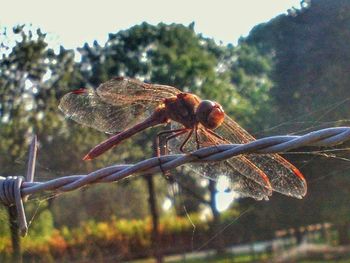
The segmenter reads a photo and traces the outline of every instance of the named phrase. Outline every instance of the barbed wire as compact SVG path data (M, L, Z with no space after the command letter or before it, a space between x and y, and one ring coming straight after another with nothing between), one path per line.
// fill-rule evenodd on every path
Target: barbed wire
M350 139L350 127L337 127L335 128L328 128L308 133L302 136L292 135L267 137L245 144L225 144L206 147L187 154L174 154L150 158L134 164L114 165L94 171L86 175L74 175L66 176L50 180L46 182L34 182L35 167L37 152L37 136L33 137L30 147L26 177L20 176L16 176L0 177L0 202L7 206L16 206L17 212L19 229L22 236L26 235L28 229L23 202L27 200L28 196L39 192L48 191L63 192L72 191L85 186L98 183L116 182L136 174L152 174L169 170L188 163L199 162L213 162L222 161L237 155L254 153L255 154L283 153L298 148L308 146L332 146L340 144Z

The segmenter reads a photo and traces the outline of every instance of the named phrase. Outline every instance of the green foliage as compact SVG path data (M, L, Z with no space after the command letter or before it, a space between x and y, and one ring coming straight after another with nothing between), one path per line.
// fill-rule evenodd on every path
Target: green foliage
M4 237L8 238L9 234L8 219L8 214L5 207L1 207L0 210L0 237Z
M52 213L48 210L47 209L41 212L40 213L40 214L35 217L35 221L31 224L28 235L30 242L36 242L40 243L47 242L51 237L52 236L54 227L53 226L53 218ZM26 239L24 239L24 242L27 242Z
M349 80L347 71L350 54L348 49L349 35L348 21L350 20L350 6L347 1L339 0L334 1L314 0L308 8L303 8L294 15L282 15L265 24L255 27L248 38L244 41L258 48L261 52L273 56L275 65L271 77L275 84L271 94L275 97L281 116L281 120L289 116L297 116L318 111L323 107L340 101L349 97ZM328 113L327 117L334 119L347 116L347 112ZM317 119L324 113L320 113L313 118Z
M237 94L234 98L236 102L234 107L228 108L232 110L227 114L234 116L244 127L248 127L256 131L260 131L266 127L267 123L269 123L268 119L273 119L275 109L269 93L273 85L270 76L272 69L272 64L271 57L263 55L253 46L252 46L243 43L234 49L229 50L231 55L229 62L230 74L231 82L235 85Z
M133 219L140 219L145 217L148 213L147 200L145 197L147 194L147 190L144 186L143 180L138 179L128 182L126 181L118 184L106 185L95 185L85 189L82 191L76 191L59 196L52 205L51 209L55 217L55 222L57 226L65 225L69 227L75 227L79 225L79 223L91 218L98 221L108 220L113 215L118 218ZM77 204L81 204L80 209L76 209ZM68 211L72 211L68 217L67 215Z
M246 39L241 39L240 45L249 45L265 56L271 58L272 69L268 75L272 82L272 86L270 90L270 99L275 106L275 117L267 120L270 124L282 123L275 132L282 134L315 129L321 126L330 126L346 124L349 117L349 89L350 81L348 72L350 55L348 45L350 38L349 30L350 16L350 2L341 0L330 1L322 0L314 0L308 6L292 12L288 15L281 15L264 24L259 25L254 28ZM349 225L349 213L348 200L349 178L345 175L348 168L347 163L333 158L298 156L293 155L294 163L301 168L309 183L308 195L305 200L296 202L285 198L274 199L266 207L259 204L258 209L262 211L263 207L271 218L271 224L281 227L300 224L330 221L340 226ZM349 159L348 151L337 155L337 157ZM332 121L345 120L337 122Z
M118 251L119 258L124 260L141 257L150 256L152 223L149 217L129 220L123 219L118 219L112 215L111 219L104 221L96 221L92 219L82 222L76 227L71 228L64 226L59 230L53 229L45 233L45 239L39 234L42 230L36 231L32 230L30 234L24 239L23 248L26 252L26 259L36 261L45 259L70 261L76 259L83 260L89 260L94 259L98 253L102 258L109 254L115 255L115 251ZM212 237L210 230L210 222L204 221L200 219L199 214L190 214L191 221L187 217L178 217L174 216L161 218L159 227L160 231L161 246L164 252L180 253L185 247L189 248L193 239L199 244L203 244ZM0 246L0 254L4 254L9 253L10 249L9 236L1 238L3 246ZM46 219L50 222L51 217L45 210L42 214L42 220ZM228 218L221 223L225 225L232 219Z

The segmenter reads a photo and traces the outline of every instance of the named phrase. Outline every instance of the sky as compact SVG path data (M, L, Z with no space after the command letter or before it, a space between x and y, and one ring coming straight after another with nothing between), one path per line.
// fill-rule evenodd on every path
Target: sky
M207 37L214 38L219 44L236 43L240 36L246 36L255 25L265 22L278 15L284 13L293 6L298 8L301 0L217 0L213 1L187 0L149 0L145 1L139 0L101 0L97 1L71 0L52 1L48 0L37 0L27 1L14 0L10 1L0 0L0 27L11 27L20 23L31 24L35 27L39 27L45 32L49 33L48 41L55 45L62 45L66 48L74 48L82 45L86 42L91 43L96 40L102 45L107 39L108 33L126 29L144 21L154 24L161 22L170 23L181 23L187 25L195 21L195 31Z

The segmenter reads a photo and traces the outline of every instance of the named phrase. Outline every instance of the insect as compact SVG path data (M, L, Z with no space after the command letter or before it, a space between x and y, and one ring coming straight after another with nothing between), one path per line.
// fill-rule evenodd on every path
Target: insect
M83 159L88 160L93 159L132 136L148 128L163 124L172 123L172 129L160 132L157 136L157 145L158 155L161 153L160 136L166 136L164 148L173 152L181 152L192 151L204 146L232 143L246 143L256 140L251 135L225 114L220 104L207 100L202 100L197 96L191 93L187 93L170 86L154 84L149 84L133 79L122 77L117 77L100 85L97 89L81 89L68 93L61 99L59 107L64 114L77 122L114 135L93 148ZM230 180L232 189L244 196L248 196L258 199L267 199L275 191L290 196L301 198L306 194L306 181L298 169L278 154L248 154L236 156L221 162L206 164L198 164L192 165L193 170L207 177L214 179L221 175L227 176Z

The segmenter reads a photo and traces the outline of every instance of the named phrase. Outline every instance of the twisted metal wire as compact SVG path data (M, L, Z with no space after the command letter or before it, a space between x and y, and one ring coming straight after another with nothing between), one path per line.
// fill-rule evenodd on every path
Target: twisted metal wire
M221 161L242 154L256 153L260 154L273 153L282 153L297 148L308 146L333 146L344 142L350 139L350 127L337 127L335 128L329 128L311 132L302 136L291 135L266 137L246 144L226 144L202 148L189 154L175 154L151 158L144 160L132 165L115 165L103 168L86 175L76 175L66 176L44 182L33 182L34 176L37 145L37 140L34 136L30 147L28 167L26 180L22 177L0 177L0 202L7 206L16 205L20 230L23 237L27 232L27 225L24 210L23 202L27 199L28 195L44 191L66 192L74 190L91 184L113 182L121 180L134 174L152 174L169 170L187 163L196 162L214 162Z

